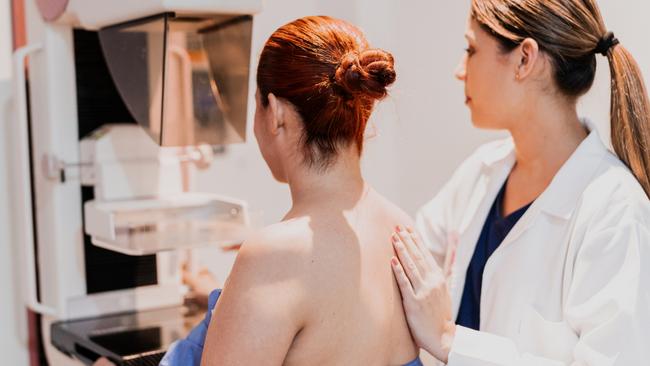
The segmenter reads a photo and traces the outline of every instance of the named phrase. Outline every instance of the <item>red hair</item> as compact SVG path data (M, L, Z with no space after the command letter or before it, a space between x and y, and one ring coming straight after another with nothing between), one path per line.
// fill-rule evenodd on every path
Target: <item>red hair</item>
M382 50L370 48L362 32L356 27L345 21L325 16L311 16L298 19L277 29L267 41L261 54L257 72L257 82L263 106L268 106L269 92L291 103L296 109L302 119L304 127L303 142L305 161L311 166L326 168L335 160L339 147L355 143L360 154L363 147L363 137L367 121L377 100L387 96L386 87L395 81L394 61L391 54Z

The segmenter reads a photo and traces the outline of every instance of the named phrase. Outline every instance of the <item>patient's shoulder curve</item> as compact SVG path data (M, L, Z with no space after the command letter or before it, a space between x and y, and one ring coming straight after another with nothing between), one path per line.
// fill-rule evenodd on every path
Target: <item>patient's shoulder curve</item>
M304 250L304 246L310 241L309 218L296 218L269 225L253 233L247 238L242 247L247 247L257 251L265 252L272 251L297 251Z
M240 266L253 266L258 273L279 272L298 269L308 259L311 240L308 222L303 218L285 221L267 226L251 234L241 246L236 263Z

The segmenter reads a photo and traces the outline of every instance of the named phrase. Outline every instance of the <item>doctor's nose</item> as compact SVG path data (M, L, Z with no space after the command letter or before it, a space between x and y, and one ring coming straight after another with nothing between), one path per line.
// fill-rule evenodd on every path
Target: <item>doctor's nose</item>
M457 66L455 71L454 74L457 79L461 81L465 81L466 77L466 69L467 55L464 55Z

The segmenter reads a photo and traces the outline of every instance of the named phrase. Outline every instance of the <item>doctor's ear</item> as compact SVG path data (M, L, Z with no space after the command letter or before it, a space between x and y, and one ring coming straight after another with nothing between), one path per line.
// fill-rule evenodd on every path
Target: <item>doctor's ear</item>
M540 52L539 45L533 38L526 38L515 51L517 54L517 62L515 78L518 80L522 80L528 77L534 70L540 58Z
M270 125L268 126L272 134L277 135L280 129L284 127L284 122L286 115L286 107L282 101L277 98L273 93L269 93L268 96L269 105L271 118L269 122Z

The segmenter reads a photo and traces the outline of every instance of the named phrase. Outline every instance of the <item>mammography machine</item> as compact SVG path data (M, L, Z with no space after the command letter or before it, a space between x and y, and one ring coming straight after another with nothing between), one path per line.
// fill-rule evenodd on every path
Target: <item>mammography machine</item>
M210 245L230 246L241 242L249 226L247 205L238 199L192 191L192 172L207 167L220 146L245 140L253 15L261 10L261 0L26 0L27 45L14 53L14 97L16 112L12 174L14 181L17 243L20 247L25 277L25 301L30 309L41 315L42 336L47 360L52 365L90 364L102 355L121 365L155 365L170 343L186 334L198 319L184 303L180 274L181 258L189 248Z

